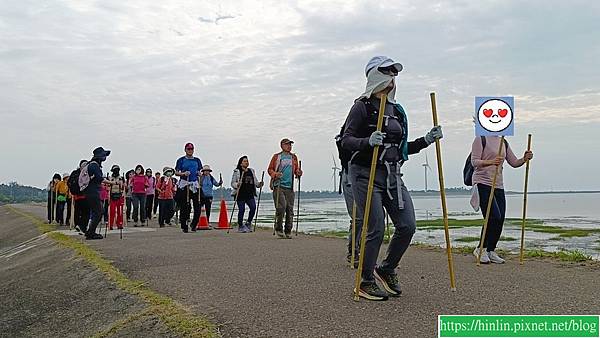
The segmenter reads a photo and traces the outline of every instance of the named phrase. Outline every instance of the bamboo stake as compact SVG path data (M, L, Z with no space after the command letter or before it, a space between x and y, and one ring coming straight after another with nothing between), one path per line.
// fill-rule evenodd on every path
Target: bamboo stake
M351 263L351 268L354 269L355 262L356 248L356 208L357 210L356 202L353 202L352 213L352 217L351 246L351 260L350 265Z
M496 165L495 172L494 174L486 211L482 234L480 239L480 243L479 250L477 257L477 263L476 261L477 266L480 266L480 259L482 254L484 242L486 235L487 228L490 216L491 208L493 201L496 183L500 165ZM499 148L498 150L497 157L500 157L502 153L502 147L504 143L504 136L502 136L500 140Z
M436 149L439 184L443 214L446 248L448 263L448 267L450 278L450 283L451 291L456 291L454 270L453 267L453 262L451 244L449 233L448 216L446 201L445 187L443 173L441 146L439 139L435 140ZM435 93L430 93L433 121L434 126L438 126L437 106L436 105Z
M262 192L262 189L264 185L264 177L265 171L262 171L261 180L261 186L259 192L257 205L255 217L254 228L254 232L256 232L257 227L257 223L259 211L260 204Z
M244 173L246 172L242 171L241 172L240 179L237 186L236 191L234 202L231 213L229 222L230 226L232 224L232 220L237 202L239 191L243 181ZM231 226L227 229L227 232L229 235ZM238 228L242 225L238 224Z
M530 160L526 160L526 169L525 173L524 194L523 204L522 217L521 240L520 247L520 264L523 265L524 263L524 240L526 220L527 199L528 187L528 181L530 165ZM527 151L531 151L532 134L528 134L528 142Z
M367 192L365 209L363 219L363 225L361 231L361 238L359 254L359 264L355 276L354 300L359 301L359 292L363 265L366 240L366 235L368 232L368 222L370 214L371 203L374 186L375 173L379 148L377 144L373 149L370 173ZM376 129L377 131L381 131L383 123L383 119L385 111L385 107L387 100L387 95L383 94L380 99L380 104Z
M296 223L295 236L299 235L298 234L299 221L300 211L300 199L301 189L300 191L301 183L301 177L302 176L298 177L298 197L297 208ZM299 168L301 171L302 165L302 161L299 161Z

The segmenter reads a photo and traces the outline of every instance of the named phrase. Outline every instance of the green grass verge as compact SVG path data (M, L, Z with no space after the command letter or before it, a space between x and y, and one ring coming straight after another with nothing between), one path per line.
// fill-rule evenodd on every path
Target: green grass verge
M118 288L130 294L138 296L149 305L148 309L130 318L115 323L108 331L118 329L123 327L132 320L147 315L155 315L172 332L184 337L219 337L217 327L206 319L194 314L173 300L152 290L145 286L145 282L135 281L128 278L97 252L87 245L69 236L56 232L50 232L51 228L35 217L17 209L9 207L14 212L31 220L36 224L42 233L48 233L48 236L59 244L75 251L75 253L107 276L109 280L115 283ZM109 332L100 332L99 336L103 337Z
M528 250L524 252L524 256L530 258L534 257L545 258L553 258L568 262L583 262L592 260L592 257L578 250L560 250L557 252L548 252L540 250Z

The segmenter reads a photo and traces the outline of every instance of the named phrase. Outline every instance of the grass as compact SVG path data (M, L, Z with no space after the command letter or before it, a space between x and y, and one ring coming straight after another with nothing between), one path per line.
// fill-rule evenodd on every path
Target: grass
M539 249L537 250L529 250L525 251L524 256L530 258L553 258L568 262L583 262L587 261L592 260L592 257L578 250L566 250L562 249L556 252L547 252Z
M14 212L35 222L42 233L48 233L48 237L65 247L72 249L75 253L101 272L120 289L128 293L139 297L149 305L148 309L117 322L109 329L98 334L99 337L104 337L117 331L128 323L143 316L152 315L157 317L172 332L184 337L218 337L218 331L215 325L204 318L194 314L170 298L154 291L145 286L145 282L135 281L128 278L97 252L84 243L58 232L50 232L55 227L50 227L35 217L14 208L8 207Z

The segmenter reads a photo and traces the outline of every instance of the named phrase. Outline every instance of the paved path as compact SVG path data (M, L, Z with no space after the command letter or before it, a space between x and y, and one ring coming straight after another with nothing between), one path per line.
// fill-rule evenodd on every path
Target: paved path
M291 240L278 240L265 230L249 234L227 233L215 230L184 234L177 228L158 228L151 222L156 231L129 233L121 241L117 235L110 235L106 240L86 242L110 259L130 278L146 281L151 288L169 296L220 324L223 335L229 337L339 337L362 336L387 337L433 337L436 333L437 314L600 314L600 271L597 267L546 261L528 261L521 267L514 258L503 265L476 266L472 255L454 255L458 292L450 292L447 273L447 260L444 252L410 247L397 272L404 291L402 297L385 302L352 301L353 271L345 263L345 244L343 240L301 235ZM37 207L22 207L29 212L43 215L44 209Z

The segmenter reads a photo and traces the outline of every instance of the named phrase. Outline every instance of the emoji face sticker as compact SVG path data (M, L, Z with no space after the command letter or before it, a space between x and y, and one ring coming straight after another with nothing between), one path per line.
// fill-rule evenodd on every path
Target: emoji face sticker
M476 132L478 136L512 136L514 132L514 97L476 97Z

